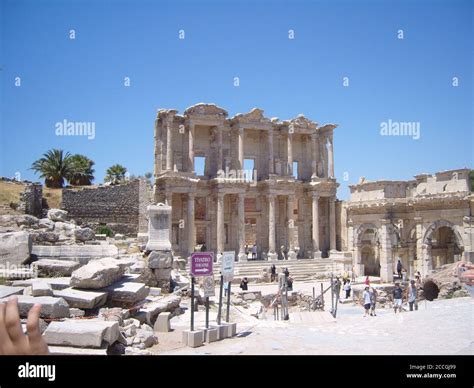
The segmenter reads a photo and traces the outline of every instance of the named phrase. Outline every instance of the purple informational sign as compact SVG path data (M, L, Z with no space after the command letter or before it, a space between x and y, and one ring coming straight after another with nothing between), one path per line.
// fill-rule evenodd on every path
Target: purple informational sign
M213 270L214 252L200 252L198 253L192 253L191 258L191 276L213 276Z

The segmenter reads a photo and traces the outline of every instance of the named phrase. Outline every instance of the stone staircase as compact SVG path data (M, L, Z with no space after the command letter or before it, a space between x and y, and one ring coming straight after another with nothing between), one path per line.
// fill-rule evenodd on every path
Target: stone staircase
M332 322L336 320L333 317L329 312L325 311L317 311L313 312L307 311L303 311L299 312L289 312L289 321L292 323L311 324Z
M269 274L271 265L274 263L277 270L277 274L281 272L284 268L288 268L291 277L296 282L308 281L318 279L328 278L331 272L337 272L332 259L322 259L318 260L310 259L304 260L285 260L267 261L259 260L243 262L235 262L234 279L234 283L239 283L243 277L247 277L250 282L262 282L261 275L265 269ZM214 263L214 275L216 279L220 276L221 263ZM189 264L185 267L188 274L190 269Z

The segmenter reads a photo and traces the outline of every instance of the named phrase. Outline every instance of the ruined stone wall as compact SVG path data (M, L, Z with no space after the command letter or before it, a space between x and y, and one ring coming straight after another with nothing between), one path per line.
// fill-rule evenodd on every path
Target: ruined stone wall
M30 183L25 186L24 191L20 195L20 202L17 210L27 214L33 215L37 217L42 217L42 202L43 198L42 193L42 185L39 183Z
M114 186L103 186L92 188L83 188L79 190L73 189L63 189L62 208L67 211L70 218L75 220L79 225L88 225L94 227L100 224L106 224L116 233L121 233L129 235L137 234L139 232L147 232L146 206L150 203L150 194L146 180L137 179L130 182Z

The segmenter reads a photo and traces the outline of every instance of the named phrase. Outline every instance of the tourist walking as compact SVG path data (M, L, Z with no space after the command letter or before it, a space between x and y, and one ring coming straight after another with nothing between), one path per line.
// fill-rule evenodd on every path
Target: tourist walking
M408 299L409 307L410 311L413 311L413 307L415 307L415 310L418 310L417 297L418 290L417 292L417 287L414 280L412 280L411 279L410 284L408 291Z
M274 282L276 279L276 268L275 264L272 264L271 269L271 282Z
M247 291L248 289L248 281L247 277L244 277L241 282L240 285L240 289L241 287L242 291Z
M403 267L400 259L398 259L397 266L396 268L397 270L398 277L401 281L402 279L402 271Z
M287 289L288 291L292 291L293 289L293 278L289 276L287 278Z
M347 271L345 271L343 275L343 284L345 285L349 280L349 275Z
M285 268L284 271L285 277L288 278L289 276L289 272L288 268Z
M421 274L418 270L415 275L415 280L416 286L419 290L422 286L421 277Z
M366 276L365 283L366 286L370 286L370 281L369 276Z
M393 291L393 299L394 307L394 311L396 314L398 309L400 314L402 307L402 299L403 291L400 286L399 282L395 282L395 287Z
M377 297L378 295L376 290L372 285L369 290L371 303L370 310L370 315L372 316L376 316L375 310L376 306Z
M350 280L346 280L348 281L344 284L343 289L345 292L345 299L348 299L350 297L351 289L351 282Z
M369 286L366 286L362 296L362 303L365 310L364 317L368 316L371 305L371 301L369 289Z
M252 259L256 259L257 257L257 246L255 243L252 248Z

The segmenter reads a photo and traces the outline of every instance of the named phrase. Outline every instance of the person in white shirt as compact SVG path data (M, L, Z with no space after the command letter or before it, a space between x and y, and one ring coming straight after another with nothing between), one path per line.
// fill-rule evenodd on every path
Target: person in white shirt
M369 290L369 286L366 286L362 296L363 302L363 304L365 311L364 317L368 316L371 305L371 296Z

